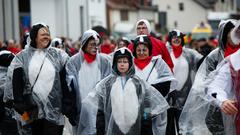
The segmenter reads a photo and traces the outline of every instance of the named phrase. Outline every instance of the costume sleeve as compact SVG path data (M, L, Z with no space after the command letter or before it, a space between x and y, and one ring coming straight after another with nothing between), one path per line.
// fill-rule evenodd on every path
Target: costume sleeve
M105 133L105 121L104 114L103 110L99 109L98 108L96 123L96 127L97 135L104 135Z
M158 90L162 95L164 97L169 93L171 81L168 81L159 83L155 84L152 84L152 86Z
M76 106L76 94L74 90L70 90L68 87L66 79L66 70L64 65L64 68L60 71L61 85L62 90L63 94L62 103L62 113L68 117L69 121L72 125L76 125L76 123L74 119L76 118L77 111Z
M225 63L222 67L221 66L213 80L210 84L208 88L208 95L212 96L216 95L217 99L216 104L219 106L221 106L223 101L227 100L228 94L231 90L232 86L232 80L230 70L229 63Z
M25 110L24 100L23 96L24 82L24 81L22 77L23 77L23 68L17 68L13 71L12 84L13 90L14 104L14 108L18 113L23 114L23 113Z

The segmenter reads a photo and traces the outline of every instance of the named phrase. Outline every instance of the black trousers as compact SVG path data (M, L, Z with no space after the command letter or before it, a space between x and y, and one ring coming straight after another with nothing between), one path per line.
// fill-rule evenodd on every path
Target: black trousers
M0 135L18 135L17 123L16 122L14 119L5 119L1 121L0 122Z
M171 108L167 110L167 124L166 131L166 135L176 135L177 132L179 134L179 123L178 125L180 114L181 116L181 110L179 110L175 108ZM177 128L177 131L176 130Z
M62 135L63 131L63 126L61 126L54 124L50 122L45 119L41 119L33 121L33 123L31 123L32 135Z

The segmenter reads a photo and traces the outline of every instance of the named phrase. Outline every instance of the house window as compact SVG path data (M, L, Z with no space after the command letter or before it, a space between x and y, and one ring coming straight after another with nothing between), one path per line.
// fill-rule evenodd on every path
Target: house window
M121 21L127 21L128 19L128 11L126 10L121 10L120 13Z
M179 11L184 11L184 4L183 3L179 3Z

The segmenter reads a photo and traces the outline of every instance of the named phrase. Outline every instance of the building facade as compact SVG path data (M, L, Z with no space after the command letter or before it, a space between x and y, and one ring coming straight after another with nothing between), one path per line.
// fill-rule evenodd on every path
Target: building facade
M182 30L184 32L191 32L195 25L200 23L203 22L207 22L207 12L212 9L203 5L202 5L194 0L155 0L154 3L154 4L158 5L159 16L158 17L158 21L161 27L161 29L168 29L166 30L178 29Z
M73 39L73 40L77 40L81 35L85 31L96 25L101 25L106 27L106 0L0 0L0 40L4 40L13 39L19 40L23 32L26 32L25 28L23 28L23 24L28 24L29 22L30 28L32 24L39 22L44 22L49 25L51 32L52 37L61 36L69 37ZM25 5L28 5L29 9L28 11L21 11L20 8L26 8Z

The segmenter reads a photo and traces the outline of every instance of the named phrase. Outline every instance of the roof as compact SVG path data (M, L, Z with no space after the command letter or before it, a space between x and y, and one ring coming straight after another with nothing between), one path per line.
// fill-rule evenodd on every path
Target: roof
M201 6L206 9L213 9L215 4L217 1L218 0L192 0L194 1Z
M107 0L107 4L109 8L113 9L124 10L138 10L140 9L152 11L158 11L158 6L154 5L155 6L140 5L140 3L134 2L136 3L127 4L116 2L109 0Z
M125 10L137 10L137 8L135 6L124 4L115 3L115 2L107 0L107 6L112 9Z

